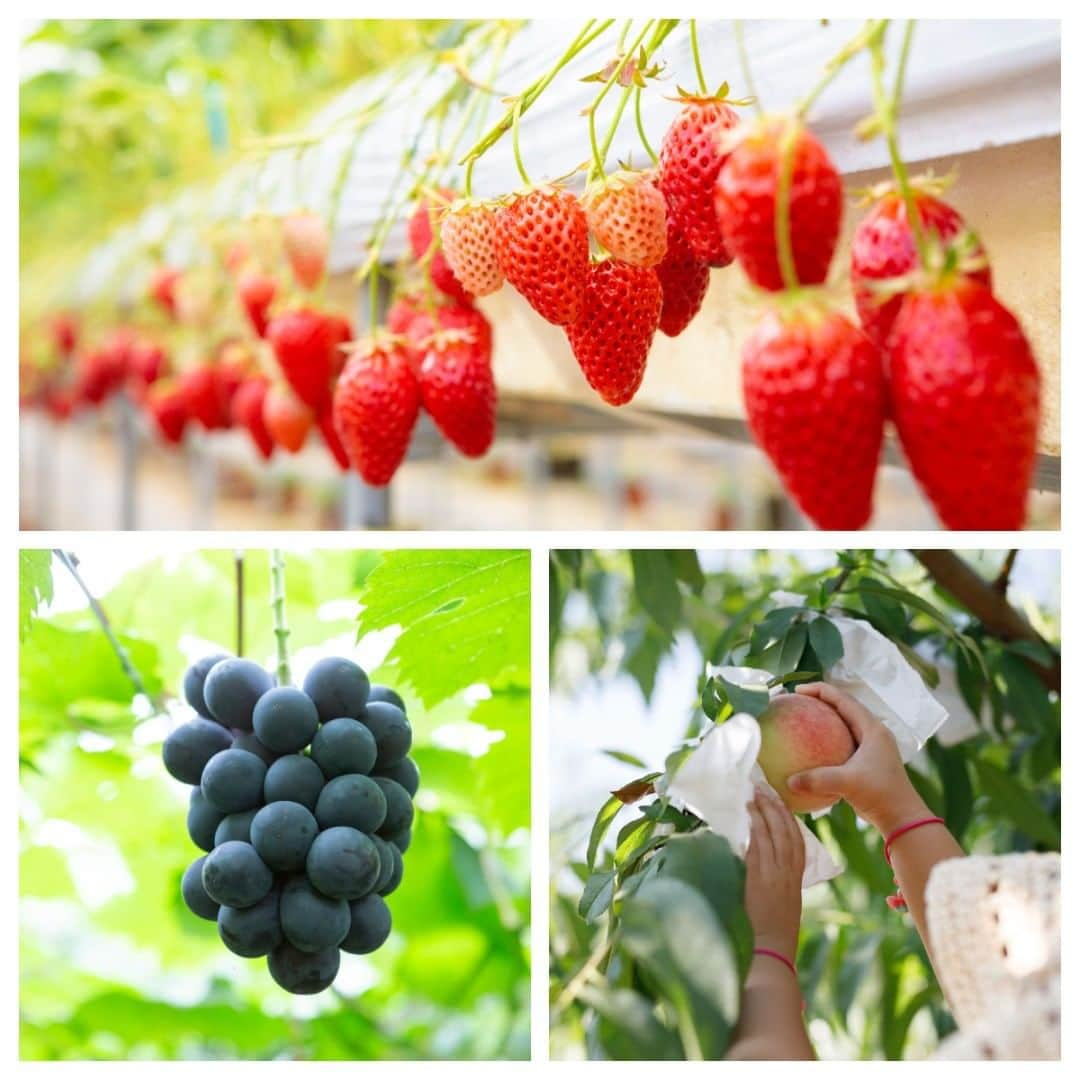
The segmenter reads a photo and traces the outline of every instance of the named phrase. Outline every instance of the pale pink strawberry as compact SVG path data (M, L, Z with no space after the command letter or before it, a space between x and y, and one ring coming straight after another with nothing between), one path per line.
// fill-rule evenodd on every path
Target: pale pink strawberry
M649 173L622 170L591 185L586 191L582 201L589 227L596 238L614 257L629 265L645 267L657 266L663 259L667 248L668 223L664 197Z
M468 293L478 297L489 295L501 288L504 280L503 270L497 258L495 235L495 214L492 208L478 201L458 200L448 208L441 221L441 240L446 260L454 275Z
M310 289L319 284L325 274L329 243L329 238L325 223L320 215L307 211L298 211L287 216L282 223L282 239L286 255L295 278L302 287Z

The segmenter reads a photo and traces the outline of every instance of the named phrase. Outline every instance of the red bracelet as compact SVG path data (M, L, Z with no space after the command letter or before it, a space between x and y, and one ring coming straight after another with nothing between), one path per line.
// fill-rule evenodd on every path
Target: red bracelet
M923 826L937 824L945 825L944 818L933 816L907 823L893 830L886 838L884 842L884 857L889 866L892 866L891 852L894 842L907 833ZM892 910L906 909L907 905L906 900L898 887L895 895L887 897L887 904ZM894 876L894 884L899 884Z
M777 960L784 964L797 979L798 973L795 965L790 959L780 952L764 947L753 947L753 954L767 956Z
M798 982L798 973L795 964L785 955L777 951L768 948L755 946L752 950L754 955L761 955L770 957L782 963L788 968ZM802 1008L805 1012L806 1004L803 998L801 1001Z

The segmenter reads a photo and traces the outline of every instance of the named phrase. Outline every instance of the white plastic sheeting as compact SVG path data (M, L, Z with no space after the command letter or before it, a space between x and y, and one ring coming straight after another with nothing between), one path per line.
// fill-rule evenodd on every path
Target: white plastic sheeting
M361 263L366 242L383 209L406 147L416 142L418 163L434 151L433 131L423 114L456 76L447 66L428 73L426 66L413 62L355 84L314 117L309 132L332 132L298 157L294 149L277 151L258 167L245 161L208 189L190 190L169 204L149 208L133 226L120 231L87 260L78 291L87 300L137 251L164 241L167 262L182 266L195 259L206 223L261 211L282 213L300 204L325 211L346 157L351 152L329 260L332 272L348 271ZM901 134L903 154L909 162L943 157L1060 134L1060 22L1027 20L930 20L917 25L908 67ZM858 20L764 20L744 22L743 35L757 93L767 110L788 108L816 83L829 59L860 29ZM573 60L521 121L523 161L533 180L564 175L589 157L587 123L581 112L597 94L598 84L579 81L613 58L616 26ZM846 174L887 164L883 141L861 142L852 134L855 124L871 111L868 58L861 54L840 73L814 107L809 120ZM548 20L532 22L512 39L493 84L502 96L517 93L549 69L576 34L581 24ZM676 110L676 83L690 89L696 84L685 23L675 29L656 56L665 66L663 85L650 84L642 104L644 126L655 149ZM713 88L726 79L735 98L747 95L732 21L701 22L698 37L706 74ZM521 186L507 135L485 155L474 171L474 193L494 196ZM647 160L628 108L607 160ZM386 108L357 138L347 129L352 117L385 94ZM598 132L604 132L619 95L615 87L598 113ZM400 254L404 233L399 223L384 250L389 259ZM887 44L891 67L900 46L901 26L891 27ZM486 127L501 117L504 106L496 99L486 114ZM462 138L457 152L466 150L481 132L473 129ZM486 62L475 64L475 78L487 81Z

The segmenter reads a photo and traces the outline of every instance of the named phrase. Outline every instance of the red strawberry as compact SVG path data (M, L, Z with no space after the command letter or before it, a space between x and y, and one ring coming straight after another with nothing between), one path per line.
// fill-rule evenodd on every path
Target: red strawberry
M183 275L181 270L164 265L155 269L151 275L148 290L151 297L170 317L175 318L177 314L178 303L177 288Z
M982 282L961 275L911 292L904 298L892 328L888 349L890 390L895 424L911 469L946 527L960 530L1018 530L1024 526L1027 495L1036 456L1039 417L1040 375L1029 345L1018 322Z
M390 334L401 335L406 333L412 320L423 308L423 302L421 297L414 294L398 296L390 306L386 314L386 327Z
M45 392L45 407L54 420L65 421L69 419L77 403L75 390L66 386L49 386Z
M56 349L62 356L66 356L73 351L77 343L79 331L79 324L77 316L70 312L58 312L49 319L48 326L49 334Z
M496 214L496 244L499 261L507 279L532 307L546 320L556 325L568 325L575 322L583 310L589 271L588 228L584 212L574 195L557 187L543 186L516 196Z
M350 466L349 458L334 425L332 407L328 407L317 416L317 423L324 441L336 463L343 471L347 471Z
M170 444L178 444L182 441L189 417L186 395L183 386L176 380L170 379L156 382L147 391L145 404L162 438Z
M708 264L694 253L686 239L673 222L668 221L667 251L663 260L655 269L662 289L663 303L658 328L669 337L678 336L689 324L701 308L710 283L710 270Z
M589 186L582 200L588 224L594 236L616 259L634 266L657 266L664 257L667 247L668 225L664 198L650 174L623 170Z
M441 330L428 337L423 347L418 376L422 404L444 436L467 457L480 457L489 449L494 438L495 424L496 390L490 359L490 347L485 348L473 332L466 330Z
M667 203L667 211L697 256L712 266L723 267L732 261L716 217L714 206L714 193L717 177L726 158L722 137L739 123L737 114L723 99L687 96L680 99L684 106L667 131L661 147L659 185Z
M266 336L272 347L283 374L301 401L317 412L329 401L340 333L321 311L310 308L299 308L281 312L272 319L266 331Z
M148 386L164 374L168 363L165 352L161 345L149 338L137 338L128 349L127 368L131 380L142 387Z
M267 389L263 402L263 421L266 429L276 444L293 455L301 450L306 440L314 419L312 412L299 400L288 386L276 382Z
M466 291L476 297L488 296L501 288L505 276L497 256L495 232L495 212L489 205L475 200L458 200L451 205L441 220L441 238L447 263Z
M918 258L913 236L909 227L905 202L898 192L890 190L881 197L857 225L852 239L851 254L851 274L856 307L864 329L879 347L884 347L902 301L902 293L889 294L874 285L878 283L906 276L917 269ZM926 192L915 189L914 198L924 233L938 245L946 245L968 231L962 216L949 205ZM983 266L970 274L987 285L992 285L989 266ZM976 257L984 254L979 246L971 254Z
M120 386L126 373L129 343L123 332L115 332L99 347L81 355L78 359L77 379L79 399L86 404L99 405L115 390Z
M286 216L282 224L282 239L285 252L294 276L299 284L306 289L312 289L321 281L325 273L329 244L329 236L323 218L314 212L299 211Z
M231 415L233 424L247 430L259 454L266 460L273 456L274 440L267 428L263 416L264 403L268 392L269 382L263 375L254 375L245 379L237 389L232 398L231 405Z
M343 368L345 360L345 351L344 346L353 340L352 325L348 318L341 314L328 312L324 315L332 343L331 366L332 375L336 377Z
M413 255L419 262L426 258L433 243L437 242L437 218L444 207L454 201L456 193L447 189L441 189L438 200L419 199L407 224L407 235ZM442 292L460 303L469 303L470 296L452 270L441 247L431 255L429 271L432 282Z
M488 362L492 359L493 335L491 322L476 308L450 304L436 308L431 311L422 310L415 314L409 323L405 335L417 361L421 359L426 340L437 331L460 331L469 335Z
M783 144L788 137L794 138L789 204L789 228L796 275L801 284L820 284L826 279L839 234L843 208L843 188L840 176L825 149L807 129L801 127L789 137L789 120L771 117L754 124L735 145L721 170L715 190L715 211L728 248L752 282L773 292L784 288L777 252L776 231L777 190L781 172Z
M565 329L572 351L589 383L608 404L620 405L630 401L642 382L649 352L659 319L663 301L661 289L655 269L630 266L613 259L607 259L590 265L584 310L579 320Z
M867 337L843 315L812 303L792 309L768 311L744 344L742 355L743 391L748 422L754 438L773 463L792 499L820 529L861 529L871 516L873 487L884 429L886 389L880 356Z
M179 384L184 395L187 414L208 431L226 429L230 423L228 390L220 377L216 365L204 362L186 370L179 375Z
M255 268L249 268L241 273L237 282L237 293L255 333L260 337L265 337L267 328L269 310L277 291L277 282L273 277Z
M349 357L334 392L333 401L334 424L353 466L368 484L381 487L389 482L406 455L420 407L419 387L410 363L409 353L403 341L391 335L379 334L358 344Z

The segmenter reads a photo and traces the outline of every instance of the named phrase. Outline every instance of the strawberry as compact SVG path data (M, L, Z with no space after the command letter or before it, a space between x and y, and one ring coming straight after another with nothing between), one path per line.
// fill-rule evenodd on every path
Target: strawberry
M557 187L543 185L516 196L496 214L496 246L499 260L508 281L543 318L556 325L569 325L577 320L584 307L586 286L589 276L589 251L588 228L584 212L574 195Z
M325 273L329 246L329 236L323 218L314 212L299 211L286 216L282 223L282 238L284 250L296 281L304 288L311 289L318 285Z
M128 386L137 392L153 383L164 374L168 365L167 357L161 345L148 338L142 337L134 340L127 351L127 364Z
M149 295L170 317L175 318L178 312L178 303L177 288L183 275L181 270L163 264L152 272L148 288Z
M331 362L331 371L334 378L338 375L344 366L345 358L345 351L344 346L353 340L352 324L347 317L339 313L328 313L324 315L332 343Z
M668 231L667 214L663 195L654 183L651 174L622 170L589 186L582 200L588 225L596 239L617 259L630 265L648 267L659 265L666 253Z
M420 198L407 224L407 237L414 257L420 262L426 259L433 244L439 244L436 217L446 205L454 201L455 193L447 189L440 189L437 201ZM470 302L470 296L452 270L440 245L430 256L429 273L432 281L437 288L452 299L464 304Z
M666 254L656 269L663 296L663 304L658 328L666 335L674 338L683 332L701 308L710 283L710 270L708 264L694 253L685 237L670 219L668 225Z
M565 329L572 351L589 383L608 404L621 405L632 399L642 381L650 348L658 325L663 301L661 289L655 269L630 266L613 259L607 259L590 265L584 308L580 319Z
M347 471L350 466L349 458L334 425L332 407L328 407L317 416L316 420L324 441L332 456L342 471Z
M490 321L476 308L451 304L436 308L431 311L423 310L416 313L409 323L405 336L417 362L421 359L427 338L437 331L460 331L469 335L485 358L490 364L493 348L493 333Z
M79 399L85 404L99 405L122 384L126 372L130 340L124 331L115 331L97 348L83 354L78 358L77 379Z
M912 291L903 299L888 342L889 379L894 421L911 469L946 528L962 530L1018 530L1024 526L1027 495L1036 457L1041 379L1031 349L1015 317L995 299L987 285L969 277L954 275Z
M274 440L267 428L263 416L264 404L269 385L268 379L261 375L253 375L245 379L237 389L232 398L230 411L233 424L247 430L259 454L265 459L270 459L274 449Z
M856 310L866 332L879 347L884 347L902 301L902 292L889 293L875 286L882 282L904 277L917 269L918 255L908 222L905 202L898 192L890 190L883 194L861 220L854 231L851 248L851 273ZM937 245L945 245L968 232L965 222L955 209L927 192L916 189L913 196L923 231ZM972 271L971 276L991 286L991 275L988 265ZM980 246L971 253L975 256L984 255Z
M720 172L715 189L715 212L728 247L752 283L775 292L784 288L777 251L776 232L777 193L785 141L793 138L789 200L789 232L797 279L802 285L822 283L826 278L839 235L843 206L843 187L838 172L821 143L803 126L791 132L789 120L768 116L748 128L735 145Z
M743 392L748 422L754 439L774 464L787 491L806 515L821 529L857 529L863 527L871 516L873 487L884 429L886 386L879 354L862 331L842 314L812 302L767 312L745 342L742 353Z
M48 332L55 348L62 356L66 356L73 352L77 343L79 332L79 322L77 316L70 312L62 311L54 314L48 321Z
M457 200L448 209L442 218L440 227L442 244L448 266L466 291L476 297L488 296L502 287L504 274L496 253L495 224L495 213L489 205L475 200Z
M412 320L423 308L423 298L416 294L398 295L387 311L385 321L387 330L394 335L405 334Z
M312 308L297 308L281 312L272 319L266 331L266 336L272 347L283 375L302 402L314 410L319 410L328 402L331 391L331 383L337 361L336 352L340 334L322 312Z
M682 96L683 107L664 136L660 157L659 185L666 201L668 215L685 237L694 253L711 266L722 267L730 264L731 258L715 214L713 199L717 177L727 156L722 146L724 134L738 125L737 113L721 98Z
M255 332L260 337L265 337L268 323L268 312L277 292L277 283L274 278L254 267L249 267L240 274L237 283L237 294Z
M299 400L287 385L275 382L267 389L263 401L263 422L274 443L291 454L296 454L303 448L314 419L311 410Z
M196 421L207 431L220 430L228 427L230 423L228 390L223 382L215 365L204 362L182 372L179 378L179 384L182 391L188 416Z
M185 390L178 381L170 379L156 382L148 389L146 397L146 407L160 435L168 444L179 444L182 440L189 417Z
M418 374L421 402L443 435L467 457L480 457L489 449L494 438L495 426L496 389L490 359L490 345L486 349L471 330L440 330L428 337L424 343Z
M334 425L353 466L368 484L381 487L389 482L405 457L419 413L420 395L417 379L411 367L409 353L403 340L392 335L378 333L373 337L358 343L349 357L334 392L333 401Z

